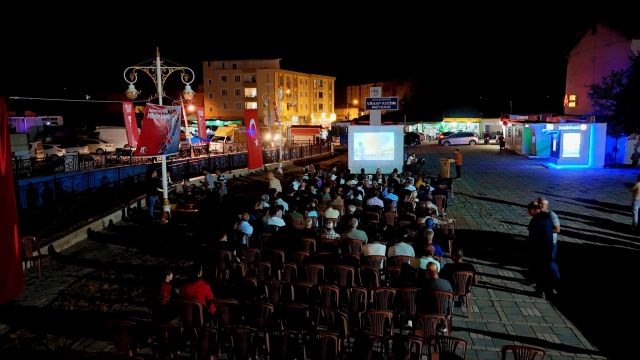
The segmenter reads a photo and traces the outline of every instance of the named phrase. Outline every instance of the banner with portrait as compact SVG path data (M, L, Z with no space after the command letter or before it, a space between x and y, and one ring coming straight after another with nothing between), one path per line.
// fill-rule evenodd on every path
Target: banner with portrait
M167 106L151 104L147 104L145 107L144 117L140 136L134 156L147 156L170 155L177 154L179 150L180 134L180 126L182 119L182 110L180 106Z

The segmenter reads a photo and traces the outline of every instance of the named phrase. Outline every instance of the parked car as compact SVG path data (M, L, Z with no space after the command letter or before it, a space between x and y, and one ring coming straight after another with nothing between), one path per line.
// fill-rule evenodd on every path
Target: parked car
M84 145L88 147L90 153L95 153L100 154L114 152L116 148L114 144L107 142L103 140L95 139L84 139L79 141L79 145Z
M456 145L467 144L472 145L476 145L479 141L477 134L470 132L456 132L444 138L441 143L443 146Z
M66 154L66 150L58 145L56 144L43 144L43 148L44 154L48 157L56 158L58 157L62 157Z
M438 134L437 139L439 144L442 144L442 140L447 137L455 133L454 131L446 131L444 132L440 132L442 133Z
M71 144L58 145L61 147L65 150L66 154L79 153L77 154L84 155L89 155L90 153L88 146L84 145L80 145L79 143L69 143Z
M407 146L421 145L420 137L417 133L413 132L406 132L404 136L404 145Z

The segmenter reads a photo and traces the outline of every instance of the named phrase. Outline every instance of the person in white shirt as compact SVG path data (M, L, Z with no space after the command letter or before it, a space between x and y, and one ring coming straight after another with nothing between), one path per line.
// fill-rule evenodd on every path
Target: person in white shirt
M379 193L378 189L373 192L373 196L368 199L366 203L369 206L379 206L377 207L383 208L384 206L384 202L378 197Z
M380 243L380 234L377 234L372 242L367 244L363 246L362 250L363 256L386 256L387 245Z
M402 239L400 242L398 242L390 248L389 248L387 257L398 256L408 256L415 257L415 251L413 247Z

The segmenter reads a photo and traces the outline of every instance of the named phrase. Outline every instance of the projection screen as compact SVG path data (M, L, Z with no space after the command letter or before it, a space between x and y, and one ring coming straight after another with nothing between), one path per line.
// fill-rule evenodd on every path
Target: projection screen
M376 169L380 168L383 173L387 174L392 172L395 167L402 172L403 158L403 129L402 125L371 126L367 125L351 125L348 129L348 165L353 173L359 173L361 168L364 168L366 173L375 173Z

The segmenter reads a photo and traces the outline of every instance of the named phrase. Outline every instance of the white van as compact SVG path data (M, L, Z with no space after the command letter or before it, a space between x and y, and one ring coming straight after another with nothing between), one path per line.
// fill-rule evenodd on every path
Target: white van
M125 127L107 126L98 126L95 131L98 133L98 139L105 141L105 142L113 144L117 148L131 148L130 144L128 144L128 141Z

